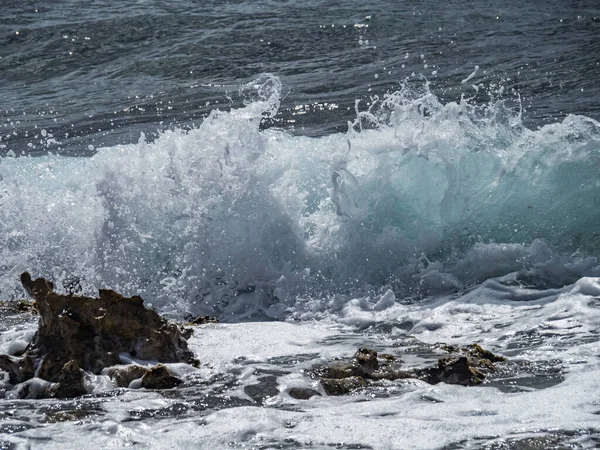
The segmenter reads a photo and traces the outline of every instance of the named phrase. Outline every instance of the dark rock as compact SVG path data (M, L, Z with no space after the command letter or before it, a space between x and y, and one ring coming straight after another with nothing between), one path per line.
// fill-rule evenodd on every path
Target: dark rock
M291 388L288 393L292 398L302 400L307 400L314 396L321 396L321 394L317 391L313 389L307 388Z
M207 316L196 316L198 317L191 318L189 321L188 325L202 325L212 323L219 323L219 319L215 317Z
M37 313L36 307L36 303L34 301L22 300L16 301L0 301L0 309L8 312L17 313L28 312L33 314Z
M51 387L49 394L51 396L61 398L68 398L77 397L86 394L87 392L84 385L85 373L80 367L77 361L71 360L64 365L59 376L58 382Z
M378 355L376 351L370 349L364 348L359 348L356 353L355 356L356 361L360 367L365 373L369 373L377 370L379 366L378 361Z
M15 384L21 383L34 377L35 369L34 359L28 356L14 357L6 355L0 355L0 369L8 373L10 383Z
M150 369L142 378L142 387L149 389L170 389L175 387L182 383L182 380L176 377L162 364L158 364Z
M351 392L367 386L367 382L364 378L356 376L350 376L352 377L338 379L324 378L321 380L321 384L328 395L336 396L343 395L347 394Z
M376 351L364 348L360 348L354 356L354 360L346 361L337 361L325 366L319 366L309 373L319 378L324 389L330 395L343 395L355 390L366 386L370 383L386 380L391 381L410 378L420 379L431 384L436 384L442 382L467 386L481 384L488 373L494 370L494 363L507 360L503 357L492 353L475 344L461 348L438 343L437 347L447 351L451 355L439 359L435 367L405 370L401 368L400 360L392 355L386 354L378 355Z
M506 358L500 355L496 355L488 350L483 349L479 344L471 344L466 348L467 352L471 357L483 360L487 360L492 363L501 362L506 362L507 360Z
M142 298L138 296L128 298L110 290L99 290L99 298L56 294L52 283L42 278L33 280L28 273L23 273L21 279L24 289L35 298L35 306L40 315L38 331L22 356L18 357L0 355L0 370L8 372L11 384L21 384L23 394L30 397L29 381L36 377L53 384L43 395L63 398L78 396L86 393L84 386L85 370L99 374L104 368L120 364L120 354L127 353L136 358L164 362L187 362L197 367L199 363L188 348L186 340L191 332L162 318L154 311L144 307ZM109 372L120 386L128 385L134 378L142 378L142 386L154 389L170 388L182 382L161 365L150 369L138 368Z
M63 367L68 361L75 360L82 369L98 373L105 367L120 364L119 353L128 353L135 358L165 362L196 362L179 327L166 321L154 311L144 307L142 298L138 296L128 298L110 290L99 290L99 298L56 294L51 283L41 277L33 281L28 273L24 273L21 278L24 288L35 298L40 317L39 329L25 355L44 358L38 372L38 377L51 381L57 381Z
M318 368L317 371L318 376L322 378L341 379L356 376L362 377L364 374L363 370L354 362L350 362L336 361L326 366Z
M102 372L103 375L107 375L115 382L118 387L129 387L130 383L135 380L143 377L149 370L147 367L135 364L129 364L127 365L122 365L105 368Z
M480 384L485 380L485 374L477 368L473 361L469 358L464 356L458 357L439 358L437 367L422 369L415 372L416 377L421 379L430 384L437 384L441 382L469 386Z

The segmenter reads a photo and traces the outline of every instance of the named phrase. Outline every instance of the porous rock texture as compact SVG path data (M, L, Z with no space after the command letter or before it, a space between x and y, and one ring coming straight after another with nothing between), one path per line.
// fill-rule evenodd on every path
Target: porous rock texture
M188 348L186 340L189 335L179 326L168 322L152 310L144 307L142 298L137 295L129 298L110 290L99 290L99 298L56 294L51 282L43 278L33 280L27 272L22 274L21 281L26 291L35 299L40 318L38 331L24 353L19 358L0 354L0 369L9 373L11 383L17 384L34 377L61 384L77 384L76 389L57 386L49 395L62 397L81 394L80 381L84 370L99 374L103 368L120 364L120 353L127 353L134 358L168 363L183 362L197 366L199 363Z

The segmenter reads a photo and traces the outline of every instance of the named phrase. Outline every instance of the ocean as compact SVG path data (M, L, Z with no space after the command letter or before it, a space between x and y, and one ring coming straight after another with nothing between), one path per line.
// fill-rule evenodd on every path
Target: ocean
M414 0L401 2L179 1L136 0L125 4L99 0L43 2L4 0L0 14L0 299L14 302L27 296L18 279L23 271L52 280L60 292L94 295L100 287L144 297L145 303L172 320L210 314L222 322L197 328L189 344L203 364L200 370L175 364L170 368L184 379L184 387L167 391L116 388L105 375L88 375L88 395L73 400L23 399L6 380L0 386L0 448L81 448L91 440L100 448L234 448L459 449L598 448L600 441L598 379L600 368L600 4L592 1L471 2ZM508 358L508 363L481 386L430 385L416 380L383 383L343 397L328 397L308 374L315 364L350 356L361 346L396 355L409 367L421 367L436 358L431 346L440 343L461 346L477 343ZM35 316L1 317L0 354L23 350L36 331ZM288 395L294 386L320 390L322 396L300 401Z

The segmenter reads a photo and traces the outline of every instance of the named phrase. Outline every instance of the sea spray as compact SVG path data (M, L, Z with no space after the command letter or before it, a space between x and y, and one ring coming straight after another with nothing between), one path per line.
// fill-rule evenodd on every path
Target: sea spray
M600 123L577 115L534 131L523 127L519 113L499 101L480 106L467 100L443 104L427 86L405 85L365 110L358 103L356 121L349 124L348 132L317 138L295 136L277 129L261 130L260 121L275 114L281 98L281 83L274 76L264 75L243 88L253 93L247 106L229 111L214 110L197 129L166 131L150 144L142 137L137 144L104 148L91 158L41 157L1 158L0 168L0 292L4 298L22 298L17 275L25 269L60 281L85 293L107 285L128 295L139 294L155 306L179 314L186 312L220 315L230 321L258 314L281 318L307 307L312 300L342 295L343 302L368 289L384 292L391 287L399 299L457 291L489 277L518 271L531 282L541 284L569 283L583 275L600 275L597 260L600 248L599 209Z

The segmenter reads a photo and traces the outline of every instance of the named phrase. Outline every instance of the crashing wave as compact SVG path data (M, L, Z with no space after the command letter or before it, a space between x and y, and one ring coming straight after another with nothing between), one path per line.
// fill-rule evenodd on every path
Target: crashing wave
M520 114L499 101L480 106L465 100L444 104L425 86L405 86L362 111L357 103L357 117L345 133L316 138L294 136L277 129L260 130L261 119L275 115L281 99L281 83L275 76L263 75L243 88L253 94L246 107L229 111L214 110L198 129L166 131L150 144L142 136L137 144L105 148L89 159L56 156L0 158L0 294L6 298L22 297L17 276L26 269L63 282L63 289L88 293L106 285L130 295L139 294L164 311L211 314L238 320L258 312L280 318L318 298L391 288L401 299L457 291L491 277L519 271L523 283L551 286L570 283L582 276L599 276L600 228L600 123L586 117L574 116L534 131L522 126Z

